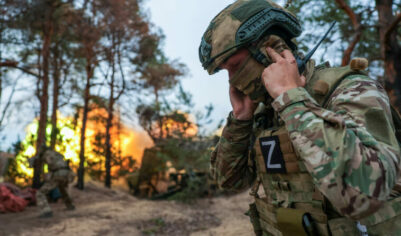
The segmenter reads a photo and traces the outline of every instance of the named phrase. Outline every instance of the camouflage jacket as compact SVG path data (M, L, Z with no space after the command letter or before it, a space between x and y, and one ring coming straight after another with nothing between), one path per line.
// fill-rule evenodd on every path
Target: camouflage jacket
M53 172L58 170L61 169L68 169L69 167L67 163L64 159L63 155L57 152L50 149L45 150L40 156L41 160L48 165L48 170ZM38 158L38 156L35 156L35 158Z
M383 87L375 81L366 76L353 75L345 78L338 86L332 94L325 107L320 106L305 88L296 88L288 91L278 97L271 105L284 123L289 133L293 146L302 159L316 186L342 215L355 219L359 219L370 214L379 208L388 198L397 181L400 170L400 149L394 131L389 100ZM211 157L211 172L221 188L236 190L242 190L250 186L255 179L256 173L250 146L252 134L253 121L238 121L230 114L221 138Z

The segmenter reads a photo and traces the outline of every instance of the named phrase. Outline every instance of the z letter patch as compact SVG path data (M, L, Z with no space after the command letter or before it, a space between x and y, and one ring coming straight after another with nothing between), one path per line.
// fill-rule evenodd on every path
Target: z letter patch
M280 148L280 144L278 136L272 136L270 137L264 137L259 139L261 150L262 153L264 158L266 169L268 173L286 173L285 162Z

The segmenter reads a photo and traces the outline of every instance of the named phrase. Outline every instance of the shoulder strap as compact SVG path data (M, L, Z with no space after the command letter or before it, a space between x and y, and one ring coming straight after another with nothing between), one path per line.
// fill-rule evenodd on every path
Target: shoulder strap
M317 68L314 74L306 87L307 90L318 103L323 107L327 107L329 99L335 90L341 83L344 79L349 78L354 75L358 75L367 76L367 72L362 70L352 70L349 65L344 67L334 68ZM391 109L392 119L394 124L395 130L395 135L401 147L401 117L398 111L391 105Z
M367 72L360 70L352 70L349 65L344 67L316 69L312 77L305 88L312 96L322 107L326 107L328 101L332 94L335 90L340 84L343 80L352 75L358 75L367 76Z

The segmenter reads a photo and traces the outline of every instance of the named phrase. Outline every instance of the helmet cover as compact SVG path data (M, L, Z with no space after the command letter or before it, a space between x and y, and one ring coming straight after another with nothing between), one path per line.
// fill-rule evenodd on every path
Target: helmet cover
M270 0L238 0L227 7L216 16L212 21L203 36L201 42L199 49L199 56L203 67L207 70L209 74L214 74L220 69L219 67L225 60L231 56L240 48L247 47L251 44L257 42L270 32L274 32L275 35L280 35L290 47L295 46L291 43L291 39L300 35L302 31L299 22L293 14Z

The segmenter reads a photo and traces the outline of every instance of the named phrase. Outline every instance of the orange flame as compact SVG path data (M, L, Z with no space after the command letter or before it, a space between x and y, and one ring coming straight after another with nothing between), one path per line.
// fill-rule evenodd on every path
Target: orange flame
M141 131L128 127L120 122L120 116L117 114L113 116L112 126L110 130L111 139L110 140L114 156L119 158L121 162L121 165L113 165L111 168L111 172L112 176L116 176L121 167L128 167L129 165L130 159L135 161L136 166L139 166L145 148L153 146L153 143L145 131ZM87 125L85 146L86 154L88 161L96 161L98 162L103 160L105 156L97 154L94 150L100 147L96 147L94 140L99 139L100 134L101 145L105 145L105 137L106 129L105 121L107 114L106 110L102 108L97 108L89 112ZM131 168L127 171L133 171ZM102 165L102 171L104 168Z
M135 160L137 167L140 164L144 149L153 146L153 143L145 131L131 128L117 121L120 119L117 114L113 120L113 124L118 124L113 126L111 130L111 138L112 150L119 152L112 154L117 155L121 158L121 165L112 167L112 175L115 176L119 171L121 166L125 167L129 165L130 157ZM79 164L80 136L82 121L74 122L74 117L65 117L60 114L57 124L60 134L60 143L56 144L55 150L63 154L65 158L71 161L73 168L77 168ZM85 155L87 162L97 162L101 164L97 167L100 170L104 170L104 156L96 151L100 147L94 143L99 133L105 133L105 126L93 118L106 114L105 110L99 109L95 109L87 115L89 118L87 124L85 146ZM35 155L36 149L34 145L38 127L38 120L36 119L26 127L26 138L22 142L22 152L16 157L17 169L18 173L29 178L33 178L33 169L28 167L27 159ZM46 135L50 138L51 128L50 124L46 130ZM101 148L104 148L104 139L100 144ZM18 181L22 184L23 180Z
M188 137L195 136L198 132L198 128L195 124L195 118L191 115L186 113L180 112L179 113L183 115L184 115L185 119L189 121L191 123L186 123L186 124L175 121L174 119L168 118L163 121L163 130L167 130L171 133L177 132L183 134L184 137Z
M112 125L110 132L113 157L119 161L119 165L112 165L111 172L112 176L117 176L119 171L123 168L128 171L134 171L130 166L133 159L137 167L140 165L142 156L145 149L154 145L151 139L145 131L128 127L121 122L119 114L114 114ZM88 115L85 145L85 156L87 163L98 163L91 168L100 171L104 171L105 130L106 132L105 121L107 114L106 109L98 108L92 110ZM73 117L64 117L60 113L57 125L60 133L60 142L56 144L55 150L63 154L66 159L70 160L74 169L79 166L80 136L82 124L80 119L77 123ZM22 142L22 152L16 158L18 173L29 178L33 178L33 169L29 168L27 159L35 155L36 151L34 144L35 143L38 126L38 120L36 119L26 127L26 138ZM190 123L184 125L171 119L163 120L163 130L176 131L183 133L187 137L196 135L199 129L194 123L195 118L188 114L184 114ZM50 124L46 129L46 135L50 138L51 130Z

